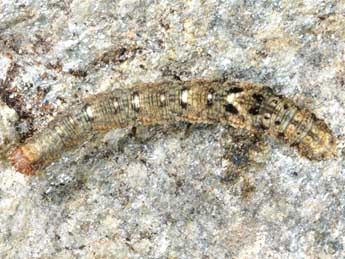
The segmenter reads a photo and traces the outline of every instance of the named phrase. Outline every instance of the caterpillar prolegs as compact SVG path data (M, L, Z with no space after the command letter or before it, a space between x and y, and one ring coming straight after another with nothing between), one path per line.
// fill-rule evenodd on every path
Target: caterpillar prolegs
M291 100L275 93L269 88L246 82L241 82L222 79L223 80L200 80L182 81L141 84L129 89L119 89L87 98L82 104L74 107L63 116L57 117L45 128L29 139L22 145L14 149L10 156L10 160L18 172L28 175L33 175L59 157L62 152L75 146L93 132L101 132L113 128L119 128L137 125L145 125L162 124L181 121L212 124L216 123L227 124L237 128L244 128L252 132L260 134L267 134L281 140L287 144L296 147L301 155L312 160L322 160L330 158L335 154L336 140L328 126L307 109L299 107Z

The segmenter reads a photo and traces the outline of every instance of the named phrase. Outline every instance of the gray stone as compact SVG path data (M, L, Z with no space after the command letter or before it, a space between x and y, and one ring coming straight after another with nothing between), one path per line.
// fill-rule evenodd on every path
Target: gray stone
M184 123L138 128L137 137L132 137L129 129L116 129L103 136L95 136L48 167L43 175L31 178L20 175L3 160L1 164L0 193L0 258L341 258L345 257L345 198L344 194L345 178L344 148L345 94L344 88L345 76L345 1L189 1L144 1L76 0L72 1L22 0L15 1L5 0L0 4L0 97L4 103L0 107L0 147L2 152L45 126L55 115L89 95L117 88L127 88L136 83L182 79L227 77L265 84L311 109L328 123L338 138L339 155L336 159L322 162L311 162L301 157L293 150L267 138L256 140L246 133L229 127L197 125L189 127Z

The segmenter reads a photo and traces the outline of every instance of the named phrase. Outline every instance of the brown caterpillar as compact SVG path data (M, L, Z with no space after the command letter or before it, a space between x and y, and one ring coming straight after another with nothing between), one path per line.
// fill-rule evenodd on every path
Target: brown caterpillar
M74 107L66 115L55 118L46 128L26 141L22 146L16 148L10 155L10 160L18 172L28 175L33 175L57 158L64 150L73 148L92 131L100 132L113 128L126 127L134 125L145 125L160 124L179 121L186 121L192 123L217 123L228 124L236 128L244 128L255 133L265 133L282 140L288 145L296 147L301 155L312 160L323 160L335 155L336 141L331 131L325 123L308 110L299 107L290 100L280 95L275 94L271 88L259 86L248 82L238 82L225 80L199 80L142 84L130 89L120 89L107 93L95 95L85 100L82 105Z

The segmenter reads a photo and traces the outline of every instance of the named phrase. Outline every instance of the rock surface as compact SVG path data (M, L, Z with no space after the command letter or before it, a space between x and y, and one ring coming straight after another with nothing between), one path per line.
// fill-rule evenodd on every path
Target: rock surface
M96 136L49 167L44 175L30 178L17 174L3 158L0 167L0 258L340 258L345 257L345 162L344 136L345 132L345 1L191 1L109 1L74 0L64 1L32 0L3 0L0 5L0 98L5 103L0 105L0 146L2 151L28 137L48 123L52 117L88 95L117 88L125 88L139 82L201 78L228 77L265 84L309 107L320 117L325 119L339 139L339 156L333 160L322 162L307 161L290 148L284 147L270 139L257 140L243 132L228 127L178 124L139 128L136 137L132 137L130 129L116 129L103 136Z

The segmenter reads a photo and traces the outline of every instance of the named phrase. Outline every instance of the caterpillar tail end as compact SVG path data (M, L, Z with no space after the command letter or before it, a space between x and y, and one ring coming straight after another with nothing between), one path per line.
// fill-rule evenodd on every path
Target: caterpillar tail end
M25 153L21 147L16 147L11 153L9 157L9 160L13 166L14 166L17 171L25 175L30 176L36 175L36 170L34 170L32 163L29 156L25 154Z

